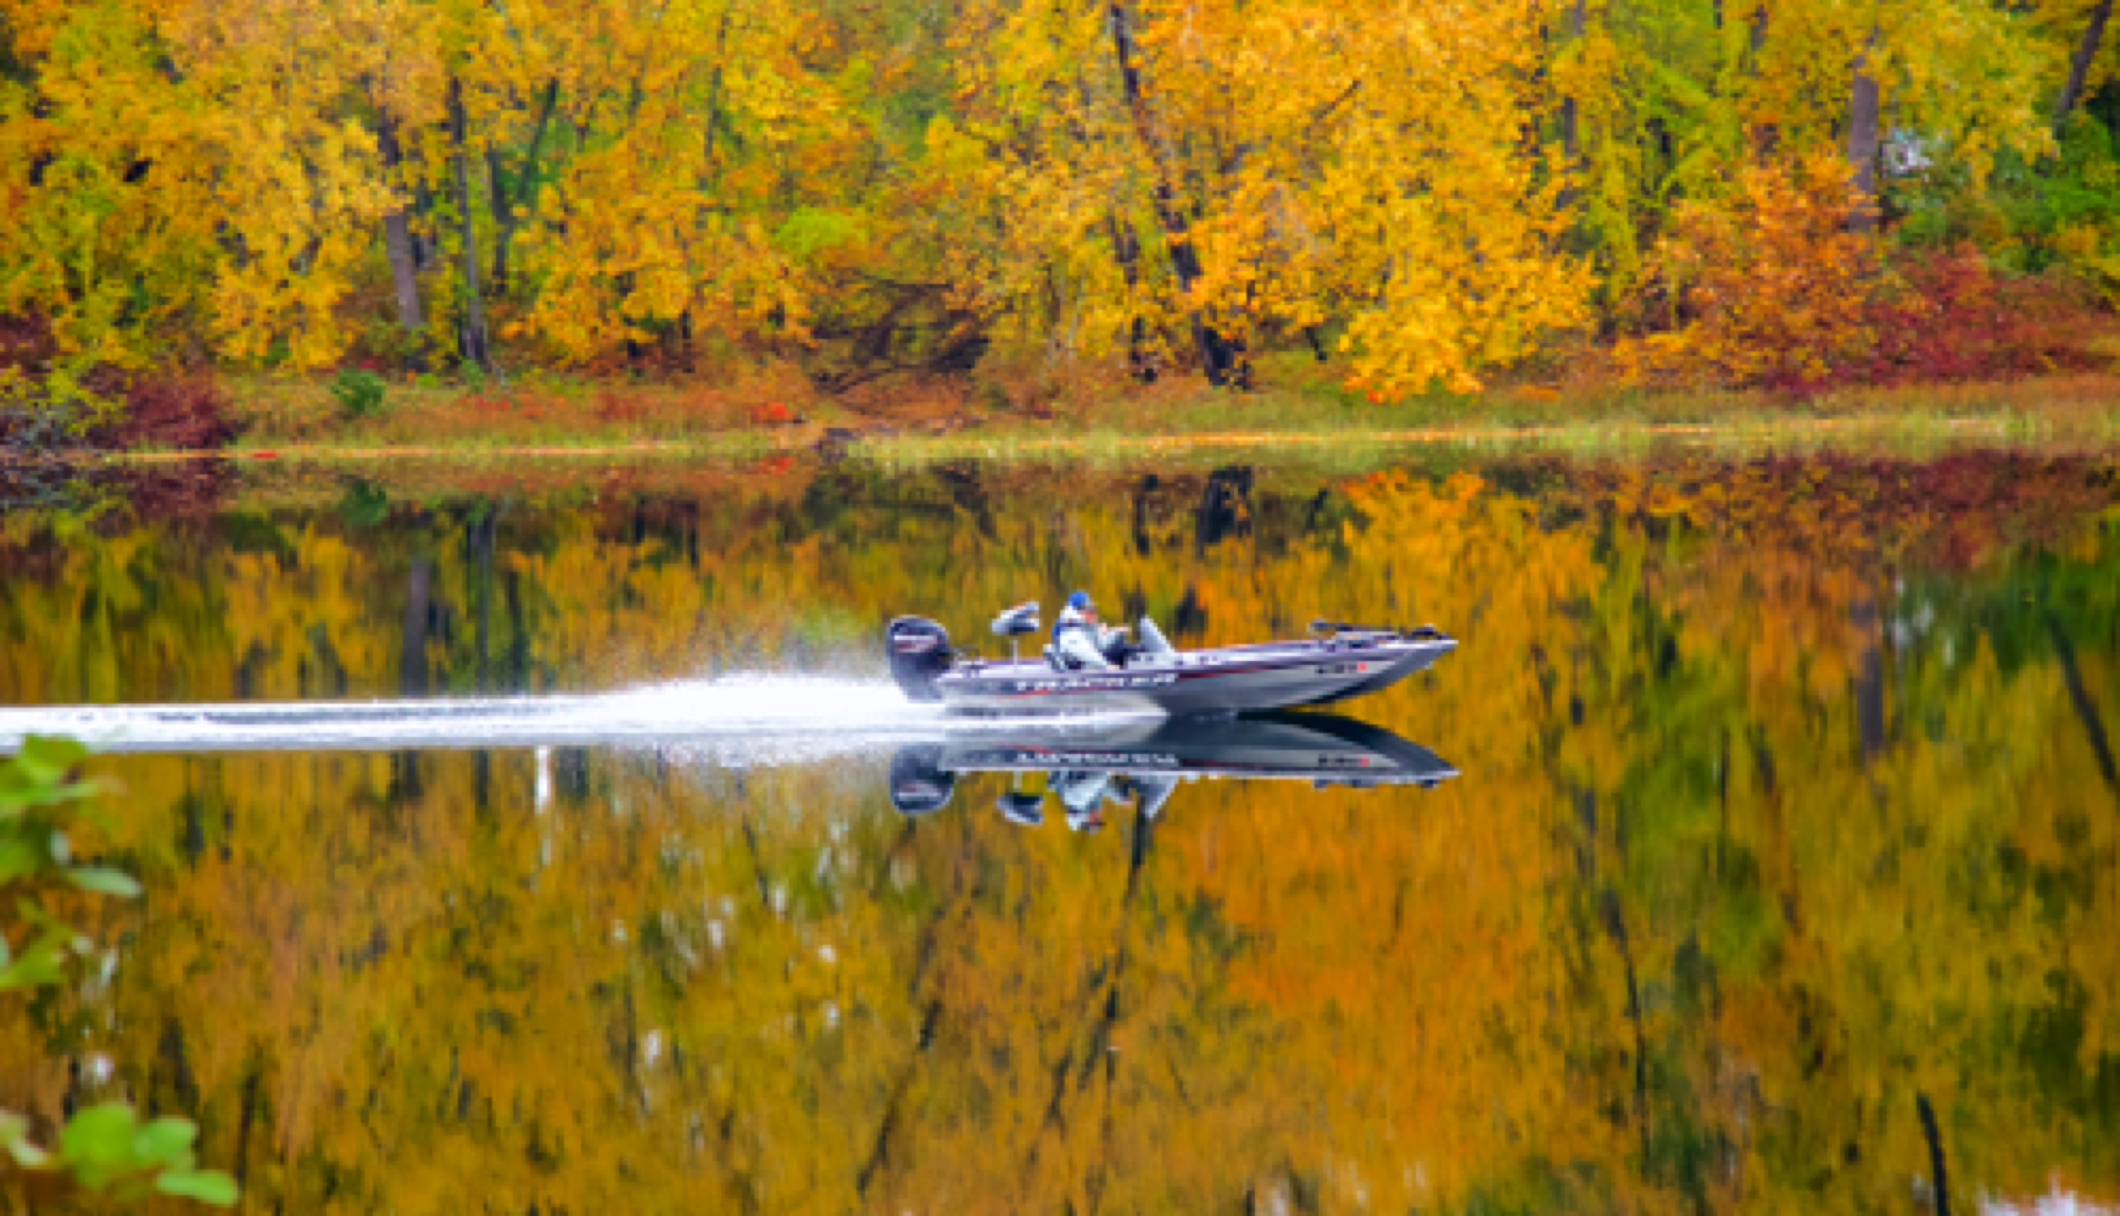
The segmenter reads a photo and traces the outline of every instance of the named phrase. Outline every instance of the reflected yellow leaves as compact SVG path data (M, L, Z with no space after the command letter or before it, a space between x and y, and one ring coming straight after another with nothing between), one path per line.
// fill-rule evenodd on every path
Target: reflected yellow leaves
M2036 474L2021 468L1807 472L1701 467L1650 474L1383 474L1325 488L1245 477L1068 485L967 474L839 481L826 493L508 513L442 507L365 533L322 518L144 531L56 551L0 593L0 674L34 700L317 695L333 663L349 696L395 692L410 642L434 690L583 687L704 670L862 663L885 615L928 608L964 631L1003 604L1086 586L1112 607L1134 601L1190 639L1242 641L1327 616L1444 626L1465 644L1436 671L1352 707L1447 756L1465 775L1431 792L1356 791L1257 781L1186 784L1151 828L1120 807L1102 834L1017 828L991 810L1001 777L969 779L950 810L912 821L889 811L880 758L731 768L703 748L144 757L104 762L130 789L108 840L151 892L104 929L120 949L109 979L0 1034L0 1079L11 1102L41 1111L111 1089L198 1115L207 1160L244 1175L246 1202L295 1210L700 1210L1220 1210L1281 1202L1314 1210L1903 1210L1931 1162L1916 1096L1934 1105L1956 1202L2065 1187L2111 1202L2120 895L2107 722L2120 705L2114 541L2095 510L2041 519L1997 490ZM51 1056L112 1063L72 1079Z

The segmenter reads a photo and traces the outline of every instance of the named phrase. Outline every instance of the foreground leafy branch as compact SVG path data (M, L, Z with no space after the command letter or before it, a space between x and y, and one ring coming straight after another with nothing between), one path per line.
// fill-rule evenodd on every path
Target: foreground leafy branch
M0 908L13 904L13 916L0 914L0 996L65 983L70 962L91 953L93 942L53 912L45 897L58 888L70 887L95 894L129 898L140 894L139 883L122 871L72 862L69 829L92 816L96 786L77 773L87 750L72 741L30 737L16 756L0 761ZM198 1128L188 1119L165 1117L142 1122L130 1104L106 1103L77 1111L60 1131L55 1145L37 1144L29 1117L0 1108L0 1179L15 1196L63 1195L72 1190L84 1190L136 1201L157 1193L226 1206L237 1200L237 1186L225 1173L197 1168L193 1148Z

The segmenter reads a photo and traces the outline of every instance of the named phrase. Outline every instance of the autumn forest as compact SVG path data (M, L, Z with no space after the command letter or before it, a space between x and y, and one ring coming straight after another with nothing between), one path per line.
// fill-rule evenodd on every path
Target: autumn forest
M885 0L245 0L4 0L0 28L0 304L61 369L205 362L226 368L700 366L786 361L831 388L902 370L963 371L998 349L1241 386L1266 352L1313 354L1354 392L1380 402L1438 387L1461 390L1589 340L1637 377L1766 386L2012 374L2081 364L2084 355L1997 317L2098 312L2120 281L2120 186L2109 0L1514 0L1450 2Z
M0 1212L1085 1212L2120 1214L2120 101L2116 0L0 0ZM1106 642L1117 671L1068 674L1055 617L1077 591L1149 647ZM1276 714L1166 716L1201 703L1132 689L1236 675L1277 690ZM939 701L974 680L1017 682L998 721Z

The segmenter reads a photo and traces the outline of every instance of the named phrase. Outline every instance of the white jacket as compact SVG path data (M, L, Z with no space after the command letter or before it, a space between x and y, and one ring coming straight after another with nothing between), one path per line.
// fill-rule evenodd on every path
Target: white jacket
M1111 643L1115 631L1089 621L1084 613L1072 607L1064 607L1058 616L1054 648L1079 669L1108 670L1111 666L1102 649Z

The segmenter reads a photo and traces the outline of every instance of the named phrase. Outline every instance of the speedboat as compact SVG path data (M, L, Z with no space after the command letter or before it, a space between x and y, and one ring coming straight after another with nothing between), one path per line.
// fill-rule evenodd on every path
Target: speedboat
M951 712L997 715L1088 713L1159 713L1170 716L1225 716L1331 703L1379 691L1425 669L1457 646L1456 640L1430 626L1408 629L1317 620L1307 639L1180 651L1167 644L1144 617L1140 633L1154 644L1122 646L1107 669L1071 669L1051 646L1042 657L1025 659L1017 652L1016 639L1039 632L1036 602L1007 609L992 622L992 632L1011 641L1011 657L991 660L953 648L947 630L928 617L897 617L886 627L885 648L892 676L911 701L943 704Z
M1182 778L1272 779L1310 781L1316 788L1432 787L1460 773L1430 750L1382 728L1330 714L1292 713L1219 721L1196 718L1121 722L1084 730L1031 730L1007 734L980 731L902 747L892 760L890 798L901 814L918 815L938 810L950 801L959 778L971 773L1045 774L1049 783L1078 784L1084 776L1126 778L1143 796L1145 809L1157 810ZM1001 796L1002 812L1017 822L1036 823L1039 797L1013 793Z

